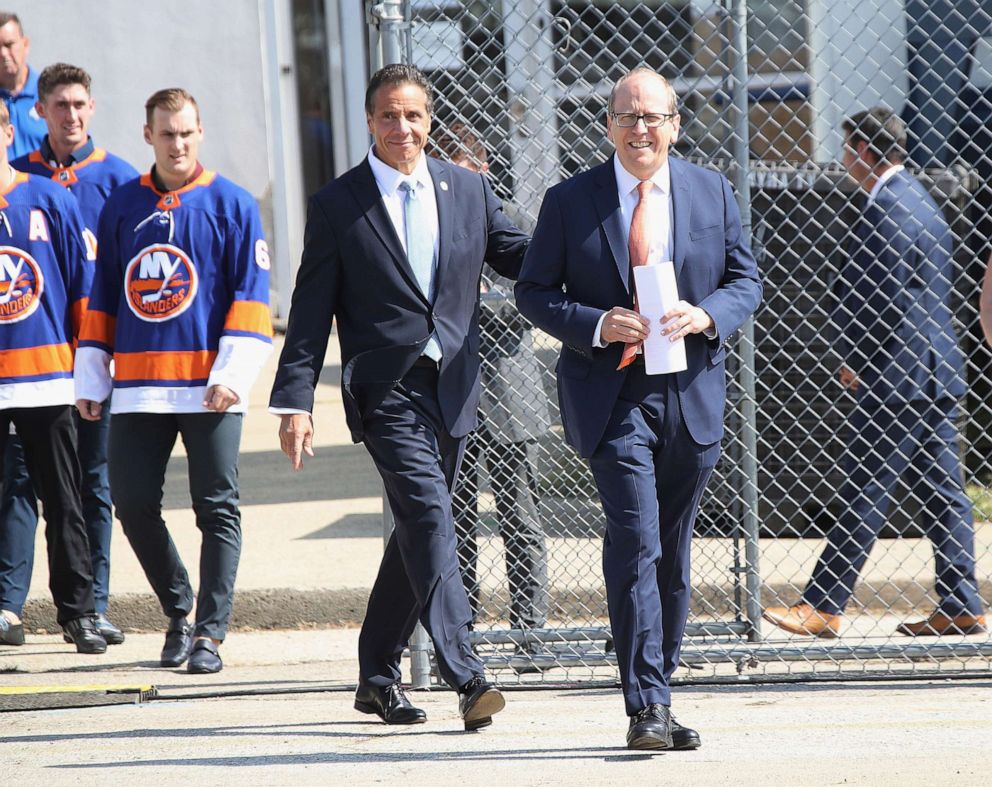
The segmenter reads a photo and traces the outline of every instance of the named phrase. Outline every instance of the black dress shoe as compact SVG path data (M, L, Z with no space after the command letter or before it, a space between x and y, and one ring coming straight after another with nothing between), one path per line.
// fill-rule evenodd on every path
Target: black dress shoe
M670 711L668 707L653 702L631 717L628 732L626 737L628 749L646 750L659 750L672 748L673 742Z
M192 644L192 629L185 617L170 618L170 623L166 634L165 641L160 658L161 667L177 667L182 665L189 657Z
M671 732L673 744L672 750L691 750L698 749L701 745L701 740L697 731L683 726L677 722L675 718L671 716Z
M92 654L100 654L106 652L107 646L106 640L100 635L96 628L92 617L87 616L68 621L63 627L65 639L75 644L77 653Z
M422 723L426 722L426 714L423 710L412 705L399 683L395 683L383 688L366 684L358 686L354 704L355 709L362 713L378 715L386 724L401 725L409 725Z
M492 715L505 708L505 701L501 692L481 676L475 676L459 689L459 711L464 721L464 727L466 731L477 730L492 724Z
M94 625L97 631L109 645L123 644L125 638L121 630L108 620L105 615L98 613L94 618ZM72 640L65 632L63 636L66 642L72 642Z
M198 639L194 642L187 664L187 672L194 674L210 674L220 672L223 667L218 645L210 639Z
M14 646L19 646L25 643L23 623L12 624L4 615L0 614L0 644Z

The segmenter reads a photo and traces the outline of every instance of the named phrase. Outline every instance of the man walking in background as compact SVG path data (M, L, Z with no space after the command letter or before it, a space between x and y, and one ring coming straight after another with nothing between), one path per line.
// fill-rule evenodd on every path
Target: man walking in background
M850 254L835 286L837 305L833 313L841 384L858 397L850 421L851 437L845 467L847 478L840 495L844 508L798 605L766 608L764 618L790 633L835 638L859 575L885 521L897 480L913 470L914 490L923 504L926 531L935 551L938 609L924 620L900 624L896 631L911 636L985 633L984 607L977 591L972 508L964 489L957 430L957 401L965 392L964 359L953 329L950 299L953 276L951 231L933 198L904 167L906 136L904 122L890 110L877 108L857 113L844 121L844 167L868 198L854 231Z
M8 160L12 160L38 148L47 131L46 125L37 108L38 94L38 75L27 63L30 47L30 40L24 33L20 20L15 13L0 11L0 97L7 106L10 122L14 130L13 139L8 143Z
M13 133L5 105L0 104L0 449L6 441L12 423L23 442L27 466L44 506L49 563L49 580L60 626L79 653L105 653L106 642L96 629L90 551L81 511L75 425L72 413L73 346L79 331L93 270L93 257L84 237L84 227L73 197L49 181L18 172L8 165L7 152ZM23 624L0 614L0 644L20 645L24 642Z
M155 162L150 172L114 190L103 211L99 222L97 271L77 355L76 398L82 418L97 420L113 387L109 449L111 491L119 520L169 621L161 665L175 668L187 661L190 673L216 673L223 668L218 648L227 635L241 546L238 470L241 431L248 393L271 350L272 327L268 304L270 260L255 199L243 189L202 166L197 155L203 132L196 100L182 88L158 90L146 103L145 141L153 147ZM162 517L163 484L168 461L179 434L187 451L191 500L202 537L195 625L188 624L194 594L188 575Z
M138 172L125 161L94 145L88 130L95 106L90 90L91 79L86 70L60 62L44 69L37 81L39 98L37 107L49 130L38 149L11 162L15 169L46 178L68 190L76 198L90 244L95 247L95 233L101 209L113 188L138 176ZM38 514L35 493L24 460L20 439L14 434L9 438L4 456L2 499L0 503L0 610L19 624L31 581ZM110 549L113 519L107 465L107 439L109 428L109 408L103 408L99 421L77 419L78 451L81 474L82 508L90 546L96 614L95 625L108 644L121 644L125 635L106 616L109 594Z

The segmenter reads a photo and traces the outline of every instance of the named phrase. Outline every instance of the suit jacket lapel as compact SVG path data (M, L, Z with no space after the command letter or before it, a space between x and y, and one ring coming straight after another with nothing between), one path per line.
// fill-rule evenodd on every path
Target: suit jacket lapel
M688 180L682 167L682 162L669 156L669 161L671 181L671 195L673 215L673 258L675 275L677 280L684 265L689 231L689 218L691 203L691 194Z
M629 251L625 241L619 199L618 189L612 159L600 166L595 181L597 187L593 196L618 272L626 290L630 292L630 268Z
M392 256L399 270L413 290L422 298L424 297L404 251L402 245L383 202L381 194L371 169L366 158L355 173L350 184L351 190L372 230Z
M447 176L444 166L435 159L429 157L426 161L433 183L438 216L439 243L437 265L434 290L435 298L440 291L442 282L448 267L452 240L454 217L454 181Z

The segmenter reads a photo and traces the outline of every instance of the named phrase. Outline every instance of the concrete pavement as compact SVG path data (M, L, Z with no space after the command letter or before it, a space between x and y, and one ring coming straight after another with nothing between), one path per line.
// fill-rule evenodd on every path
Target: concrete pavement
M127 780L141 784L363 784L403 782L441 784L746 784L985 785L992 765L992 680L786 685L750 685L746 669L737 684L678 688L674 707L681 721L699 729L705 742L700 752L647 755L623 749L626 723L618 690L610 684L566 691L564 681L611 677L612 670L547 673L548 685L508 692L508 707L489 731L465 734L457 717L455 696L446 691L417 692L414 697L430 714L427 725L398 730L373 723L350 708L356 677L357 629L383 544L379 481L363 449L350 444L340 412L337 359L330 357L317 396L317 457L295 474L277 449L276 420L263 411L276 356L258 384L245 425L241 471L245 538L233 632L222 649L226 669L216 676L194 676L157 667L163 620L126 542L117 530L112 563L112 617L128 629L127 641L101 656L83 657L46 630L54 630L41 535L28 615L28 643L20 648L0 648L0 708L5 691L29 687L157 687L159 697L145 703L0 713L0 760L5 783L102 784ZM597 537L565 535L551 539L554 594L559 603L594 598L601 584ZM932 561L926 541L886 541L870 566L866 586L881 597L925 574ZM819 549L819 541L762 541L763 572L770 592L803 582ZM170 469L166 498L167 519L194 580L199 540L185 490L184 457L179 446ZM713 584L712 598L726 591L733 555L728 540L699 539L696 563L699 585ZM851 615L850 630L865 638L888 636L900 618L869 603L864 613ZM979 528L982 577L992 575L989 525ZM484 560L501 564L499 541L483 539ZM84 693L88 701L120 703L124 697L97 689ZM37 702L70 705L69 693ZM488 590L498 592L502 577L495 571ZM605 611L588 609L588 624Z

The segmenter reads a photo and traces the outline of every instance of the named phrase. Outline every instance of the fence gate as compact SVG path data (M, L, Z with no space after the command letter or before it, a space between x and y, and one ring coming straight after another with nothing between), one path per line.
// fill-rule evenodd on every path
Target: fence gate
M898 623L927 617L941 601L934 565L975 556L982 603L992 601L992 497L989 493L992 356L978 325L978 295L989 251L992 168L992 1L938 0L691 0L486 0L462 1L367 3L373 69L387 62L410 62L428 73L437 91L434 137L462 123L483 139L492 181L511 219L531 230L546 188L611 156L604 125L607 96L616 77L642 64L667 76L679 95L683 129L675 153L725 173L734 185L765 285L765 300L754 320L732 340L728 364L728 427L722 459L705 496L693 546L693 597L680 681L914 675L961 675L992 670L992 640L987 633L914 638L895 633ZM909 469L891 491L869 500L887 522L868 556L836 640L791 635L761 619L764 607L797 604L831 532L836 541L852 537L851 501L863 490L845 484L857 417L854 398L838 381L837 337L866 327L841 309L837 284L850 274L861 194L842 168L844 117L876 105L899 113L908 126L908 170L927 187L950 226L954 259L927 292L898 293L900 303L948 303L968 385L955 435L975 525L947 529L946 509L925 482L926 460L907 458ZM467 586L477 609L473 645L500 682L616 680L600 557L604 520L588 468L562 440L554 378L557 342L527 325L514 310L511 282L487 279L482 297L484 427L471 439L456 507ZM428 680L429 644L421 635L412 644L415 684ZM873 415L897 418L890 402ZM875 442L862 450L885 453Z

